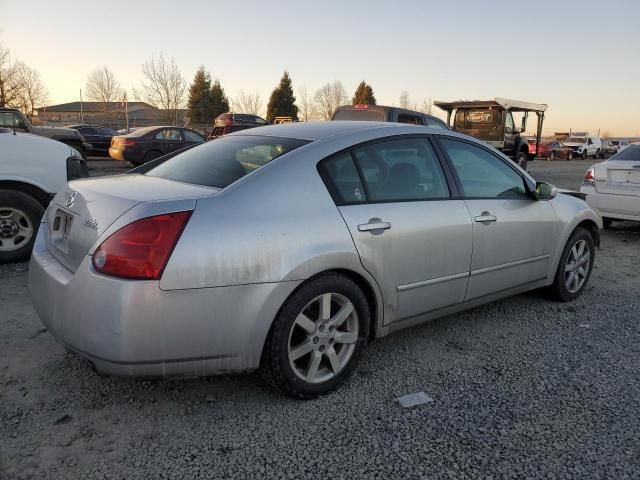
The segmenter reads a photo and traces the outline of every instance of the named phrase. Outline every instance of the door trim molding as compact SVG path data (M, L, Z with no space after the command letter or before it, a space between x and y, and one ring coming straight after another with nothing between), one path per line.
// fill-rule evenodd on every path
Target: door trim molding
M530 263L547 260L552 256L549 254L543 255L526 259L493 266L481 269L471 271L469 276L475 276L484 274L525 264Z
M422 281L401 285L396 286L396 291L400 292L422 287L436 284L455 280L465 278L470 276L470 272L462 272L464 273L455 274Z

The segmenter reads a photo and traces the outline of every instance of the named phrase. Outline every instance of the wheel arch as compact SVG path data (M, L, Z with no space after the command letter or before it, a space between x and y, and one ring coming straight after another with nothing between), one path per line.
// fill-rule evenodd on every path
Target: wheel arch
M595 245L598 247L600 246L600 231L597 224L591 219L583 220L575 226L571 233L571 235L579 228L583 228L590 232L594 240Z
M15 190L27 194L35 199L46 209L54 196L48 193L40 187L30 183L13 180L0 180L0 189Z

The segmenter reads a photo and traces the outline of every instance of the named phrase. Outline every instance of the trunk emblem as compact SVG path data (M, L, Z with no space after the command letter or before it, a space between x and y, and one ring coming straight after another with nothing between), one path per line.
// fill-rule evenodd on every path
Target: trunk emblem
M97 229L98 227L98 221L94 219L86 219L81 223L85 226L93 229Z
M77 192L73 192L67 199L65 203L65 204L67 208L71 208L73 205L75 201L77 196Z

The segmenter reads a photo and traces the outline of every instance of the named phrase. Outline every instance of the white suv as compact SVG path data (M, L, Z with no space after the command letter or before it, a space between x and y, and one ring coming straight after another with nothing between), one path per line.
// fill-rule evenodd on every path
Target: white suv
M579 157L585 159L590 156L595 159L600 157L604 159L605 153L600 137L591 136L573 136L575 137L570 137L563 143L568 147L572 149L574 158Z
M87 165L78 151L58 141L30 134L16 133L12 130L1 128L0 133L0 263L12 262L26 260L30 255L38 228L45 209L57 191L63 188L67 181L88 176Z

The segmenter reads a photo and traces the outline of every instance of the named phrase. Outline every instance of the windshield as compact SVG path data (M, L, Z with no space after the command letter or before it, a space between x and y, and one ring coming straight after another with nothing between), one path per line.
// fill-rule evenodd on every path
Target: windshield
M223 188L280 156L309 142L308 141L288 138L255 136L226 136L185 151L168 160L148 171L146 175L194 184L212 187Z
M631 145L613 156L608 161L640 161L640 145Z
M582 137L571 137L567 139L568 144L569 143L586 143L586 138Z
M338 110L332 120L345 121L355 120L356 121L385 121L385 117L384 112L380 110L360 109L345 109L343 110Z

